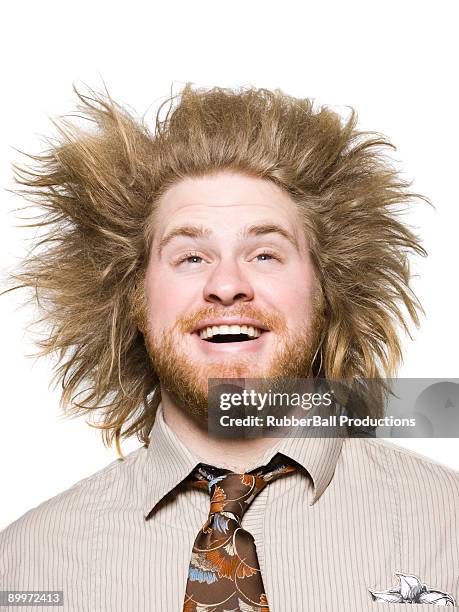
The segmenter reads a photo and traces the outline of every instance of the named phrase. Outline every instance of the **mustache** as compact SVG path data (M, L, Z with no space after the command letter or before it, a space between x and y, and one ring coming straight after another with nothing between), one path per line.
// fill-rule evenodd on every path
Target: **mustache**
M241 317L250 317L258 320L271 331L278 332L283 332L286 328L286 322L284 316L277 312L273 311L269 311L260 307L255 307L249 304L241 304L236 307L222 309L213 305L199 310L194 313L178 318L175 327L182 333L191 333L200 320L210 318Z

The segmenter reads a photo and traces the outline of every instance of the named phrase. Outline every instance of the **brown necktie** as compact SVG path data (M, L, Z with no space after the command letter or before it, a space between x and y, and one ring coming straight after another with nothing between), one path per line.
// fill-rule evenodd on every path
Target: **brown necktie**
M257 494L270 482L297 469L278 453L268 464L249 473L240 474L201 463L185 482L194 487L208 490L210 497L210 509L209 516L196 538L192 551L183 610L188 612L269 612L269 607L263 584L253 536L241 526L242 517Z

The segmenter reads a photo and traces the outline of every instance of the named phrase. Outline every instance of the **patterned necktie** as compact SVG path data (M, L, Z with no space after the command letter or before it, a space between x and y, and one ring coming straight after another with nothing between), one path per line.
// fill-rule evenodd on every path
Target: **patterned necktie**
M209 516L196 538L192 551L183 611L190 612L269 612L268 600L265 593L253 536L241 526L242 517L254 498L273 480L298 469L278 453L268 464L249 473L240 474L201 463L185 482L193 487L208 490L210 497L210 509Z

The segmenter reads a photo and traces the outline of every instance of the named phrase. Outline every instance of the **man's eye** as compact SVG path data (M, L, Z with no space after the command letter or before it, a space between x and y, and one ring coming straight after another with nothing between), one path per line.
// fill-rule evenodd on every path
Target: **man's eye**
M203 259L202 257L196 254L192 253L187 253L177 261L177 265L185 262L195 264L200 263ZM199 260L201 261L196 261Z
M256 258L260 261L278 260L279 262L279 259L275 254L267 252L263 252L263 253L257 255ZM264 258L262 259L258 259L259 258Z

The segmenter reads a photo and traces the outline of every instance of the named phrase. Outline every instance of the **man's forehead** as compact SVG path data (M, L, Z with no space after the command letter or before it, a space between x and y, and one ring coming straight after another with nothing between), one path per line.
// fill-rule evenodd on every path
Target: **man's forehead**
M222 171L217 173L200 177L186 177L169 187L161 196L158 203L159 216L169 216L174 214L207 213L231 212L237 209L239 213L243 211L249 214L254 209L280 211L284 214L294 213L295 207L289 194L271 181L258 177L254 177L232 172Z
M286 201L280 198L272 199L268 197L264 198L251 198L250 194L229 196L214 199L204 198L189 193L188 197L176 198L170 198L160 201L156 214L157 219L164 225L169 224L178 220L189 219L191 215L202 222L207 219L215 219L219 217L235 215L234 220L241 219L249 219L262 216L268 216L279 222L283 220L295 224L297 212L294 204L290 201Z
M226 224L230 223L230 227L241 232L247 226L253 224L269 224L281 226L293 233L298 226L298 214L294 206L289 204L288 208L280 203L243 201L227 203L191 201L183 201L167 206L168 203L162 203L156 215L156 221L157 235L160 239L174 228L188 223L206 226L210 232L221 227L220 220Z
M160 199L155 215L154 241L163 243L171 235L188 235L192 237L208 238L222 232L234 234L241 238L256 234L250 231L251 226L271 226L280 234L293 236L298 240L299 217L296 207L289 195L270 181L237 174L218 173L217 175L184 179L166 191ZM185 230L187 226L199 227L202 231ZM264 229L259 234L268 232Z
M268 198L284 197L290 199L289 194L270 180L240 173L222 170L211 174L195 177L185 177L172 184L161 196L162 201L166 201L194 198L198 201L207 202L230 203L247 197L252 201L262 201Z

